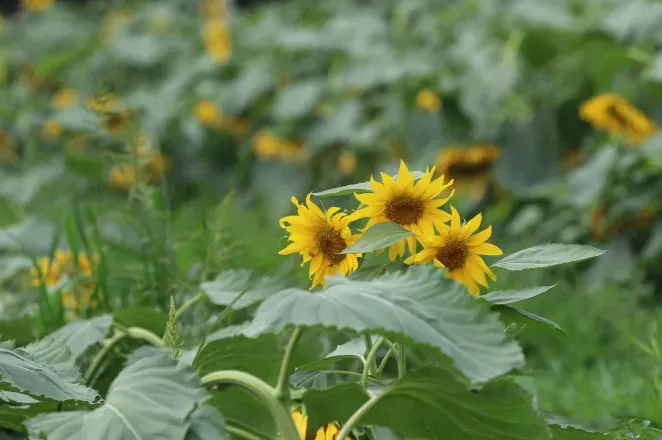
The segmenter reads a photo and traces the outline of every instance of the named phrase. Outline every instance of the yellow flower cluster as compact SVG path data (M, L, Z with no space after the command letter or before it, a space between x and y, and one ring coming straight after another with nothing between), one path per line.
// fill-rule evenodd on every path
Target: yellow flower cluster
M482 259L481 255L501 255L502 250L486 241L491 237L491 226L477 233L483 217L479 214L464 224L455 208L449 213L441 209L454 194L448 189L454 181L444 181L444 175L434 180L435 168L429 169L418 179L408 169L402 161L396 178L381 172L381 183L371 177L370 184L372 192L354 194L363 207L349 215L342 213L338 207L332 207L324 212L312 201L309 193L305 203L300 204L295 197L291 199L297 208L297 214L281 218L280 224L289 234L289 245L278 253L282 255L299 254L303 257L303 264L310 262L309 275L313 281L311 288L319 284L325 286L325 276L337 274L346 275L357 269L361 253L341 253L358 240L361 235L352 233L350 223L362 218L369 219L362 233L379 223L393 222L414 234L409 237L388 247L389 257L392 261L405 255L408 247L410 256L404 260L405 264L419 264L430 263L448 270L447 276L466 285L470 294L479 295L479 285L488 286L486 276L495 281L495 276ZM419 251L419 243L424 248Z
M30 269L33 286L37 287L44 284L48 287L52 287L58 284L65 276L73 283L71 288L66 290L62 295L62 302L65 312L65 317L70 320L75 318L78 312L88 307L96 308L97 302L92 296L95 286L92 278L93 272L93 264L98 265L100 260L99 255L95 253L92 257L92 263L84 252L78 253L75 264L72 251L57 249L54 253L53 258L43 257L38 259L37 266Z
M614 94L603 94L594 97L582 104L579 111L580 117L584 120L593 124L596 128L604 130L613 135L618 134L623 135L629 144L637 146L644 142L656 132L657 128L653 122L642 112L626 100Z
M283 140L266 131L262 130L255 133L252 139L252 148L258 158L264 160L272 158L278 158L290 161L299 158L303 151L303 144L297 141Z
M224 114L218 104L211 100L202 100L197 102L193 110L193 114L196 120L205 127L212 129L218 129L222 128L235 137L240 137L245 135L250 129L250 124L246 119Z
M205 18L202 34L205 45L206 51L210 58L219 64L226 64L232 55L232 40L229 28L227 24L227 6L225 0L204 0L201 5L201 10Z
M131 158L127 162L114 165L109 172L109 180L114 187L123 191L128 191L135 183L140 172L146 174L146 184L156 184L162 175L170 169L171 165L171 160L160 153L151 149L149 139L145 136L139 136L137 140L136 154L137 158Z
M433 113L438 112L441 108L442 103L441 99L435 92L428 88L418 91L416 98L416 107L420 110L427 112Z
M94 96L88 98L87 103L87 107L101 117L101 124L106 131L111 136L121 136L125 134L127 130L129 121L129 113L126 109L122 109L119 98L114 93L110 93L96 97Z
M337 435L340 430L337 424L331 423L323 426L319 428L314 436L310 435L307 435L308 421L308 416L303 414L300 409L298 409L292 412L292 417L295 423L299 436L301 440L338 440ZM344 440L351 440L348 436Z
M466 148L459 147L451 148L445 148L440 151L436 160L436 165L439 175L445 175L450 178L455 180L455 187L469 187L481 189L491 176L491 172L495 163L500 157L501 151L496 145L477 145Z

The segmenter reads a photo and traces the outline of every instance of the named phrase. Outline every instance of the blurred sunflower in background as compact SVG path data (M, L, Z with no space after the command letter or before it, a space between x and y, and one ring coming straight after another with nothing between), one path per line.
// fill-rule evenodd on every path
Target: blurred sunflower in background
M450 215L439 209L453 196L454 190L446 197L439 196L453 184L452 180L446 183L443 175L433 181L435 169L427 170L421 178L416 182L414 173L410 172L402 160L397 176L397 180L385 173L381 173L382 183L378 182L371 177L370 184L373 191L369 193L355 193L355 197L366 206L351 214L352 220L369 217L366 229L378 223L385 222L393 222L416 234L434 234L434 228L439 227L450 220ZM416 238L412 236L389 247L389 258L393 260L405 254L407 244L411 253L416 251Z
M445 148L440 151L436 160L436 165L438 174L447 176L455 181L455 188L459 188L468 189L474 197L480 197L484 192L492 177L492 171L496 162L500 158L501 151L496 145L478 145L465 148L459 147L449 148Z
M52 141L56 140L61 137L64 131L64 127L59 121L52 119L48 119L44 124L42 128L42 137L48 141Z
M342 175L347 176L351 176L354 172L356 168L357 162L356 154L351 151L345 150L340 153L338 157L338 169Z
M223 121L223 115L219 106L213 100L202 100L197 102L193 110L193 113L196 120L202 125L209 128L220 128Z
M656 126L644 113L620 96L613 94L603 94L594 97L583 103L579 110L580 117L584 120L591 123L597 128L606 131L610 134L615 135L623 135L629 144L633 146L638 146L658 131Z
M415 99L416 103L416 107L420 110L431 113L438 112L441 108L442 103L441 99L435 92L428 88L426 88L418 92Z
M308 194L305 204L300 204L296 198L292 196L292 202L297 208L297 215L286 216L280 219L280 226L288 232L290 244L279 252L280 255L300 254L303 258L302 267L305 263L310 262L309 276L313 280L311 289L319 284L326 286L325 276L338 274L346 275L358 269L358 259L363 255L359 253L344 254L340 253L355 242L360 236L353 235L349 227L351 219L337 207L330 208L324 213L311 199L311 194Z
M21 0L21 4L23 8L31 12L41 12L45 11L53 6L55 0Z
M17 146L16 141L12 135L8 132L0 128L0 161L5 162L15 162L18 158Z
M70 108L76 105L78 100L78 94L75 90L67 88L61 88L54 93L51 98L51 105L57 109L62 110Z
M302 142L281 139L266 130L260 130L253 135L252 142L252 148L258 159L265 160L275 158L279 158L283 160L292 161L300 157L304 150L304 146Z
M479 228L482 221L482 214L477 215L467 223L462 224L459 214L455 208L451 206L451 220L450 225L442 225L438 229L439 235L426 234L418 237L424 248L418 253L404 260L406 264L419 264L432 263L438 267L448 269L447 277L455 280L464 284L471 295L476 296L480 293L478 284L488 288L486 274L492 281L496 280L496 276L485 263L480 255L502 255L502 250L496 246L486 242L491 236L492 230L491 226L478 233L474 232Z

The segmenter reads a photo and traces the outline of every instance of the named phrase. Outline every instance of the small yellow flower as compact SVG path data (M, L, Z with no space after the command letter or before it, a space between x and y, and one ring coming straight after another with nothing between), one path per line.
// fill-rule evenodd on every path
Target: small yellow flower
M491 236L491 226L478 233L473 234L480 226L483 216L479 214L465 224L461 223L460 217L455 208L451 206L451 225L442 225L438 229L440 235L423 235L418 238L425 249L405 260L405 264L422 264L432 262L435 266L448 269L447 277L462 283L467 287L470 294L474 296L480 295L479 284L487 288L488 286L485 274L492 280L496 280L496 276L485 263L480 255L502 255L502 250L496 246L486 242Z
M66 88L63 88L56 91L51 98L51 104L56 108L61 110L70 108L76 105L78 98L78 93L74 90Z
M308 416L303 414L299 408L291 413L298 433L301 440L337 440L337 435L340 431L338 425L334 423L331 423L320 427L317 431L315 437L307 435L308 421ZM348 436L344 440L351 440Z
M223 116L220 108L214 101L208 100L200 100L194 107L193 113L198 122L207 127L214 128L220 127L223 121Z
M132 186L136 180L136 170L133 165L125 164L119 164L112 167L109 173L109 179L112 185L118 189L124 191L128 191Z
M279 147L278 156L283 159L291 161L299 157L304 150L304 144L298 141L279 141Z
M438 112L440 109L442 104L441 100L435 93L435 92L428 88L426 88L418 92L416 96L416 104L417 108L423 111L430 112Z
M123 113L108 113L104 115L102 120L102 124L107 133L112 136L120 136L124 134L126 130L128 123L128 117L126 113L122 112Z
M298 215L286 216L280 220L280 226L288 232L290 244L278 253L282 256L297 253L301 254L303 258L302 267L305 263L310 262L309 276L313 280L311 289L319 284L326 286L325 276L337 274L346 275L358 269L358 258L362 257L360 253L344 254L339 253L358 240L358 235L353 235L349 227L350 219L346 214L339 212L341 208L333 207L324 212L311 200L311 193L306 198L305 204L300 204L296 198L292 197L292 202L297 207Z
M357 164L357 159L355 153L350 151L343 151L338 158L338 168L341 173L346 176L349 176L353 174Z
M280 148L280 140L267 131L263 131L261 130L254 134L252 141L252 148L256 155L261 159L266 159L276 157L278 156Z
M232 55L232 39L229 29L223 20L209 20L205 25L203 31L203 35L205 42L207 54L217 63L222 64L226 64Z
M397 179L381 172L382 182L378 182L371 177L370 183L373 193L354 194L356 198L366 206L351 215L352 221L359 218L370 217L366 229L378 223L385 222L393 222L416 234L434 234L434 227L439 227L451 219L450 215L440 209L451 197L454 191L444 198L438 197L453 184L453 180L445 184L444 177L432 180L436 168L426 170L425 174L416 182L414 178L414 174L409 171L405 163L401 161ZM412 254L416 249L416 240L414 236L389 246L389 258L393 260L405 254L407 243Z
M50 8L53 4L55 0L21 0L21 5L27 10L33 12L42 12Z
M51 141L58 139L64 131L64 127L60 122L56 120L51 119L47 120L42 128L42 135L44 139Z
M591 123L597 128L606 131L611 134L622 134L631 145L635 146L639 145L650 137L658 130L655 124L642 112L631 104L626 100L614 94L602 94L594 97L582 104L579 111L580 117L584 120Z

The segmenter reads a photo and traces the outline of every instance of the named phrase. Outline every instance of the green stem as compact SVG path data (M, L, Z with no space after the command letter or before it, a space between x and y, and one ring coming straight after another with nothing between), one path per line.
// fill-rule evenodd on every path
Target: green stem
M392 348L389 348L389 349L385 356L382 360L378 368L377 373L377 378L381 380L382 374L387 362L391 356L394 352Z
M349 418L340 431L336 437L338 439L344 439L348 437L351 431L358 423L361 417L380 400L380 398L383 394L379 395L381 396L373 397L366 402Z
M260 379L254 376L244 372L235 370L226 370L210 373L201 378L201 382L204 387L210 387L215 385L230 384L239 386L250 392L260 399L270 410L280 432L285 440L299 440L298 432L290 413L289 408L284 405L276 397L276 390L268 384Z
M187 311L190 307L194 305L206 297L206 296L203 292L199 292L198 294L186 301L176 310L175 315L175 321L178 321L182 314Z
M237 437L241 439L250 440L261 440L260 438L248 432L236 427L226 425L226 429L233 437Z
M126 334L130 337L134 339L141 339L149 343L155 347L160 348L164 348L165 346L164 342L159 336L152 332L148 330L138 327L130 327L125 330Z
M372 348L368 354L364 368L361 380L361 385L366 389L370 370L372 369L371 366L376 363L375 358L376 358L376 354L381 345L385 342L385 339L382 335L377 341ZM377 370L376 367L372 375L376 375Z
M398 345L397 361L398 367L398 378L402 378L405 375L406 371L406 357L405 348L404 344L400 343Z
M296 346L300 339L303 331L302 327L298 327L294 329L289 341L283 358L276 388L276 398L281 402L289 404L290 396L289 379L292 372L292 359Z
M369 334L365 334L364 337L365 338L366 352L369 353L372 351L373 346L371 337ZM370 367L370 372L374 375L376 374L377 368L376 362L373 359L372 363L368 362L365 363Z

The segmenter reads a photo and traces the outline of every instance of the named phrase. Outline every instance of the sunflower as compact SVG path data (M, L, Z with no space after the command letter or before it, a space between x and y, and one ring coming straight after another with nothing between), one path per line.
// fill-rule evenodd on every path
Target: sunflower
M61 136L64 131L63 125L59 121L52 119L48 119L42 127L42 137L47 140L52 141L56 140Z
M308 416L303 414L300 409L298 409L292 412L292 417L295 423L299 436L301 440L337 440L337 435L340 431L339 427L334 422L320 427L314 436L307 434L308 422ZM348 436L344 440L351 440Z
M425 248L417 254L410 256L404 263L409 264L420 264L432 262L435 266L448 269L447 277L465 284L471 295L475 296L479 295L479 284L487 288L486 274L492 281L496 280L496 276L487 266L480 255L502 255L502 250L496 246L485 241L491 237L491 226L478 233L474 234L481 224L482 214L477 215L467 223L462 224L458 213L455 208L451 206L451 221L450 226L444 225L438 228L440 235L426 235L418 238Z
M655 124L642 112L626 100L614 94L603 94L594 97L582 104L579 111L580 117L584 120L593 124L596 128L604 130L612 134L623 134L629 143L636 146L645 141L657 131Z
M219 64L226 64L232 55L232 39L230 31L224 20L220 19L207 20L203 30L203 37L205 41L206 51L212 60Z
M345 254L339 253L358 240L358 236L353 235L349 227L350 217L339 212L340 208L333 207L324 212L311 200L311 194L308 194L305 204L300 204L296 198L292 197L292 201L298 210L297 215L287 216L280 220L280 226L288 232L290 244L279 252L280 255L287 255L299 252L303 257L302 265L310 261L309 277L313 280L311 289L319 284L326 286L325 276L337 274L346 275L358 269L358 259L361 253Z
M51 98L51 105L56 108L61 110L70 108L76 105L78 98L78 94L75 90L67 88L61 88L54 93Z
M351 151L343 151L338 157L338 168L341 174L345 176L349 176L353 174L357 164L357 158L355 153Z
M202 100L197 102L193 110L194 116L199 123L207 127L216 128L220 127L223 120L221 108L213 101L211 100Z
M435 227L439 227L450 220L450 215L439 209L453 196L453 190L448 197L439 198L440 194L450 186L453 182L444 183L444 175L435 180L431 179L436 169L427 170L419 180L415 183L414 173L410 173L405 163L401 160L397 180L382 172L382 183L378 182L371 177L370 183L373 193L354 194L356 198L366 206L351 215L351 220L369 217L366 229L378 223L385 222L393 222L414 233L432 235ZM416 251L416 238L412 236L389 247L389 258L394 261L398 256L404 255L407 243L411 253Z
M426 88L418 92L416 96L416 107L421 110L427 112L434 113L439 111L441 107L442 103L440 99L435 92L428 88Z
M53 4L55 0L21 0L21 5L27 10L33 12L42 12L50 8Z

